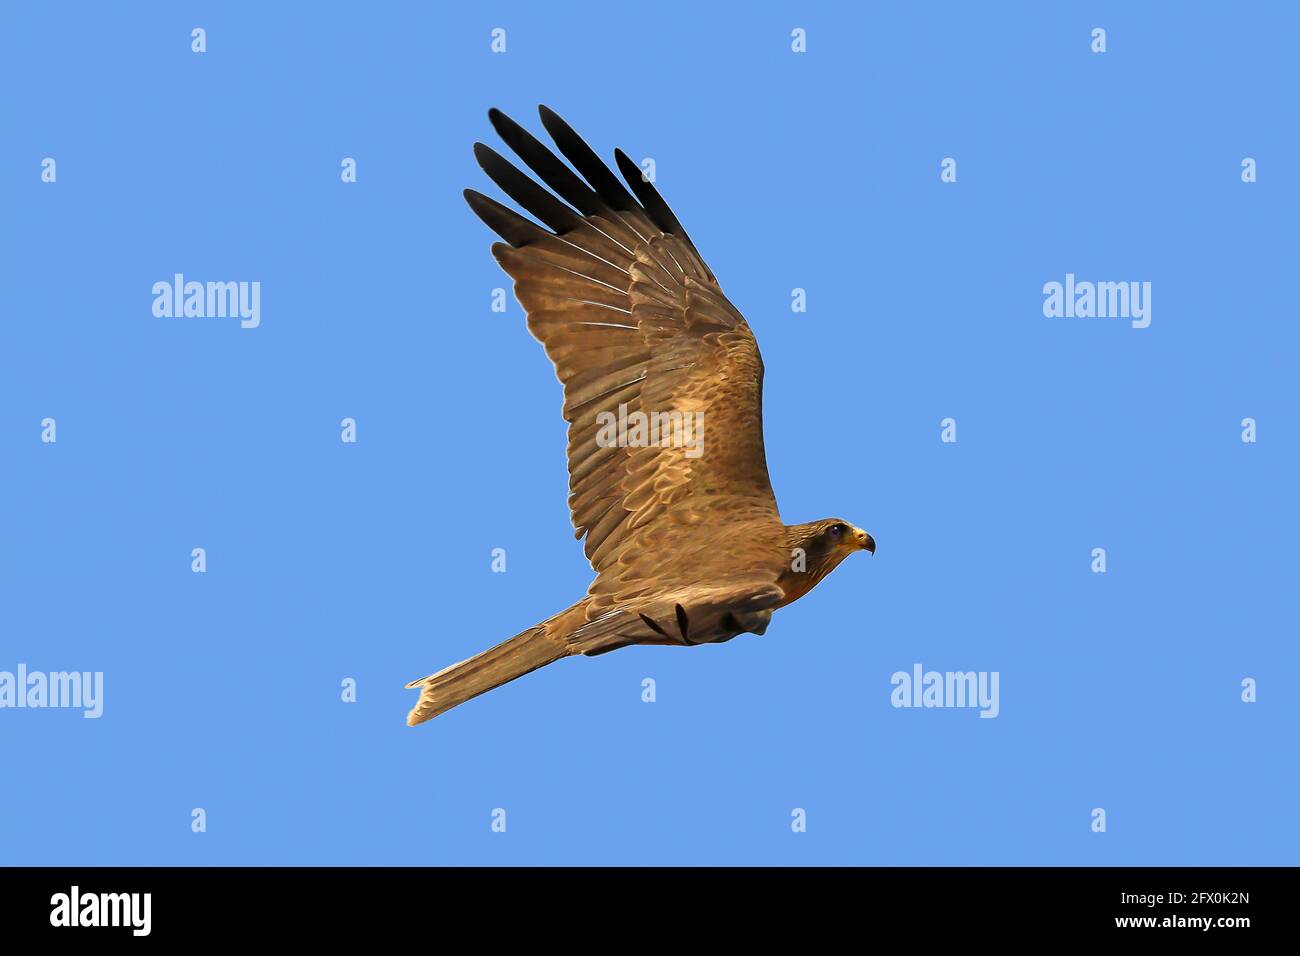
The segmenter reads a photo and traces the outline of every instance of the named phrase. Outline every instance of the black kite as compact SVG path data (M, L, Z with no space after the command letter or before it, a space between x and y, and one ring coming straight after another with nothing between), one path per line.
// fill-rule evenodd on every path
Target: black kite
M763 366L755 338L654 186L621 150L614 155L631 194L561 117L541 106L541 122L573 169L505 114L490 110L490 122L513 151L554 193L549 192L487 146L475 144L475 157L491 179L545 228L472 189L464 194L473 211L504 240L491 251L512 279L530 331L542 343L564 387L563 415L568 424L569 502L573 524L597 575L584 600L473 658L406 685L422 692L407 721L414 726L493 688L568 655L596 655L634 644L689 645L724 642L744 632L763 634L774 611L804 595L853 551L876 551L872 536L840 518L789 526L781 522L766 468L761 405ZM608 422L637 413L703 421L702 446L673 441L610 441Z

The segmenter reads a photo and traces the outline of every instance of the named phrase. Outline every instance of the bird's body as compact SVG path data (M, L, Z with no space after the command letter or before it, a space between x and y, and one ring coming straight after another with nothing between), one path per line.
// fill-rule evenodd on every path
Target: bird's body
M634 198L562 119L542 107L542 122L582 179L541 143L497 110L489 116L504 140L564 203L484 145L475 144L476 157L489 176L549 230L472 190L465 195L474 212L510 244L494 244L492 253L515 281L515 292L564 385L564 416L569 425L570 507L575 528L597 575L584 600L475 657L407 685L422 691L407 720L411 726L564 656L601 654L632 644L716 644L742 633L763 634L774 611L806 593L852 551L875 549L871 536L838 518L787 527L781 521L768 477L762 434L762 361L750 327L725 296L673 213L622 151L615 155ZM668 441L657 431L613 430L611 423L638 415L668 427Z

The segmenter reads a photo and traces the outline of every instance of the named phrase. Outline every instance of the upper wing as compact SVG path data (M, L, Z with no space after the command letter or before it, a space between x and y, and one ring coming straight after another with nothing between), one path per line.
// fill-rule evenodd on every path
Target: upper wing
M564 417L569 423L568 459L572 521L598 577L592 586L592 614L634 597L703 580L755 585L773 577L784 560L784 537L766 467L761 420L762 361L750 327L725 296L673 213L628 156L616 150L618 166L637 197L630 195L590 148L558 116L542 106L541 121L585 183L546 147L498 110L490 111L491 122L508 145L568 206L485 145L475 144L475 155L491 179L549 230L470 189L464 194L473 210L509 244L494 244L493 253L513 280L531 332L542 342L564 387ZM686 416L659 420L683 427L654 443L610 443L609 417L620 418L638 413ZM692 427L703 421L702 437L684 427L688 418Z

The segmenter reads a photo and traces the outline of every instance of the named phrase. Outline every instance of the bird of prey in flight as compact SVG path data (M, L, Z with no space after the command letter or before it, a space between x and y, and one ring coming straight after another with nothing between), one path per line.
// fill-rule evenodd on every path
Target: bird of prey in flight
M774 611L806 594L851 552L876 550L872 536L841 518L785 526L780 519L765 461L761 401L763 366L755 338L747 322L726 297L681 224L643 173L620 149L614 155L630 193L588 145L555 113L541 106L540 121L572 168L508 116L494 109L488 117L499 135L550 192L483 143L473 149L485 173L536 222L471 189L464 192L471 209L503 239L491 252L513 281L531 333L542 343L564 388L571 519L596 574L586 596L571 607L482 653L407 685L421 691L407 721L412 727L486 691L569 655L596 655L634 644L691 645L725 642L742 633L763 634ZM702 443L632 440L620 425L620 440L610 440L613 415L628 419L637 412L704 423Z

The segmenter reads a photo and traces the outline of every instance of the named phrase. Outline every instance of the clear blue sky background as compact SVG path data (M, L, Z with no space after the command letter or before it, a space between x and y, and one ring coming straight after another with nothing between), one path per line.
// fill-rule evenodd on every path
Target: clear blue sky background
M686 4L633 5L425 4L288 5L251 3L4 4L0 26L0 669L104 671L105 714L0 709L0 862L29 864L516 863L1238 864L1297 863L1296 447L1297 16L1291 4ZM645 648L562 662L411 731L405 683L516 632L581 597L590 573L568 525L559 388L516 303L494 315L490 290L506 283L460 190L493 191L469 152L497 105L537 132L536 103L553 105L606 157L616 146L656 160L658 184L762 343L770 472L787 522L840 514L875 533L879 555L855 558L758 637L693 650ZM928 669L999 671L1002 714L891 708L889 675L919 662ZM151 285L173 276L262 282L262 324L153 318ZM1152 323L1044 318L1042 286L1065 277L1152 282ZM491 28L507 29L507 54L489 52ZM1108 29L1108 53L1089 52L1094 26ZM191 548L207 548L208 573L190 572ZM958 160L958 183L939 182L942 158ZM358 420L358 444L339 441L344 416ZM44 417L58 419L58 444L40 443ZM1108 550L1107 574L1090 573L1092 548ZM808 54L790 52L792 28L807 29ZM357 158L359 183L340 183L345 156ZM939 442L943 417L957 419L957 444ZM508 573L490 573L494 547L508 549ZM1259 421L1256 445L1239 440L1245 416ZM193 27L207 29L208 53L190 52ZM1257 158L1259 182L1240 181L1244 156ZM1258 703L1240 701L1242 678L1258 680ZM808 312L790 312L792 288L807 289ZM56 184L39 181L45 156L58 160ZM357 680L358 702L339 701L343 678ZM807 810L808 832L791 832L791 809ZM658 702L641 702L642 678L657 680ZM207 810L208 832L190 832L194 807ZM496 807L508 811L506 834L489 830ZM1090 830L1094 807L1106 808L1107 833Z

